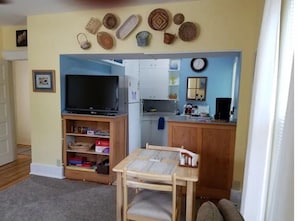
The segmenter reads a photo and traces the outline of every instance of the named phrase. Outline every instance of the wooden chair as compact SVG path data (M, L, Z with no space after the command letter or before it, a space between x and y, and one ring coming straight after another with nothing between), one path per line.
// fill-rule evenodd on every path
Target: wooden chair
M123 174L124 200L123 211L123 215L124 221L130 220L141 221L154 221L158 220L167 221L172 221L179 220L180 212L180 200L177 196L176 185L176 174L171 175L153 174L146 173L133 171L128 171L125 167ZM128 200L128 188L135 188L140 190L133 198L129 203Z
M163 146L151 145L148 143L146 143L146 149L159 150L174 151L175 151L179 152L181 148L182 149L183 147L183 146L180 148L176 147Z

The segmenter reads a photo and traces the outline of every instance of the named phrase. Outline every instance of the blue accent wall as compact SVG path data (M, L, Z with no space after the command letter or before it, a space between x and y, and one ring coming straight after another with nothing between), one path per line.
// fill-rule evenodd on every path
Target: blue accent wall
M238 98L239 90L241 53L231 53L220 56L213 56L207 57L208 63L207 68L201 72L194 72L191 68L191 62L192 58L185 58L181 59L179 93L179 102L178 107L182 114L184 104L190 103L196 105L210 105L210 113L212 117L215 113L216 97L232 97L232 82L234 63L237 67L236 72L237 75L235 85L235 91L234 96L235 100L233 106L235 106L236 112L238 108ZM107 63L80 59L67 55L60 55L61 97L61 111L65 110L65 75L68 74L102 75L116 74L117 75L125 75L123 67L114 66ZM186 100L187 77L207 77L207 83L206 100L202 102L200 101Z
M181 59L180 78L180 87L179 91L180 97L179 102L179 106L181 113L183 110L183 106L188 103L190 103L193 105L209 105L210 109L210 114L212 117L215 113L215 106L217 97L232 97L232 88L233 68L235 60L235 54L230 56L214 57L207 57L208 63L207 67L201 72L194 72L191 68L191 58L187 59ZM187 77L207 77L207 82L206 101L200 101L186 100Z
M61 55L60 58L60 68L61 96L61 111L63 112L65 109L65 75L69 74L76 75L109 75L113 73L115 73L110 64L105 64L101 62L93 62L88 60L84 60L76 58L66 55Z

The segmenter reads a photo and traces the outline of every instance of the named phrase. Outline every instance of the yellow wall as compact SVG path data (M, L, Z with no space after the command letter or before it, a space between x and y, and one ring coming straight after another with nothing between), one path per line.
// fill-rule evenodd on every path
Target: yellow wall
M213 0L203 0L194 2L161 4L116 9L87 11L58 14L32 16L28 17L28 47L29 69L56 69L56 93L31 93L32 143L32 162L48 165L57 165L62 159L62 138L60 108L59 56L60 54L79 53L100 53L104 54L117 53L169 53L223 51L242 51L242 65L239 104L238 124L237 129L234 174L234 180L242 182L248 129L250 102L254 62L264 0L223 0L219 1ZM121 23L132 14L137 14L142 17L141 22L135 31L124 40L117 40L114 48L110 50L104 50L97 44L95 35L87 34L92 44L92 48L87 51L80 49L75 36L80 32L85 32L84 28L90 17L98 17L101 21L106 12L112 12L120 18ZM184 14L187 21L191 21L200 25L200 37L191 42L185 42L178 40L172 45L163 45L163 33L150 29L147 23L147 17L152 10L159 7L165 8L173 15L180 12ZM152 33L152 39L150 45L145 48L137 47L135 37L136 33L145 29ZM178 27L173 22L167 32L177 33ZM107 30L102 26L99 31L106 31L114 35L115 31ZM11 44L10 40L4 37L4 42Z
M30 104L30 90L28 82L32 81L32 76L29 72L28 65L28 60L21 60L19 61L13 61L12 64L13 88L14 101L15 113L15 120L16 142L18 144L27 145L31 145L31 120L30 115L31 117Z
M2 26L4 27L0 27L0 49L5 51L6 50L23 50L28 48L26 47L16 47L16 31L19 30L24 30L28 28L25 26Z
M2 29L4 28L0 27L0 50L2 50L3 44L3 30ZM1 53L0 58L2 58L2 54Z

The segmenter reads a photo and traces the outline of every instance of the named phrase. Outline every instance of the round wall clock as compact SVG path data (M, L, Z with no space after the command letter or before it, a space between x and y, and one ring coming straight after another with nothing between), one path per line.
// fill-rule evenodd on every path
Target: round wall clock
M191 62L191 66L192 70L196 72L200 72L204 70L206 68L207 64L207 59L205 58L193 58Z

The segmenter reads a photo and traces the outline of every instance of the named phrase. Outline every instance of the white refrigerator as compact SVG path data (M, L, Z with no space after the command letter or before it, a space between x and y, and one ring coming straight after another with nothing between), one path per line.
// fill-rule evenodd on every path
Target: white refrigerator
M125 66L125 77L127 78L128 96L128 154L132 152L136 149L140 147L141 147L141 124L140 120L141 108L140 98L139 83L139 60L124 60L123 63Z

